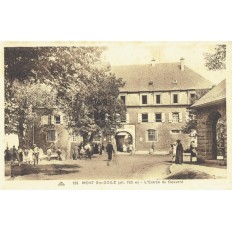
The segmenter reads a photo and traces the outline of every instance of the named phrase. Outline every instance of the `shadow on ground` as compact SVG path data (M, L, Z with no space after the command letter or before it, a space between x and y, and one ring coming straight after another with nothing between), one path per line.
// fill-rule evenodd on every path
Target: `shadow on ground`
M166 178L167 179L214 179L214 176L212 176L206 173L198 171L192 170L186 170L181 172L180 172L172 175Z
M63 175L67 174L76 173L80 171L78 169L82 167L80 166L75 164L75 165L54 164L42 165L34 165L36 166L30 165L24 165L24 164L20 166L12 166L11 176L23 176L33 174L43 174L51 176L54 175Z

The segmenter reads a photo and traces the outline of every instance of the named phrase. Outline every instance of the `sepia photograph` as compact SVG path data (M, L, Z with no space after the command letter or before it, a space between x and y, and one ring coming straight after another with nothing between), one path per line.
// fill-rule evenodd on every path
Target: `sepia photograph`
M9 186L29 180L35 182L56 181L58 187L66 186L65 181L70 181L70 187L87 187L92 184L96 188L127 187L132 185L136 188L143 186L161 188L160 184L183 184L189 180L214 180L228 183L227 168L227 126L226 105L227 52L228 42L210 42L130 42L56 43L26 43L13 43L3 44L4 58L4 127L5 131L4 148L4 185Z

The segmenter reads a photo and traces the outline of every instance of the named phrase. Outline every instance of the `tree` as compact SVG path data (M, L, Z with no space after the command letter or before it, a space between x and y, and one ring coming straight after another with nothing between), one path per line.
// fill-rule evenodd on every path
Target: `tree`
M54 107L55 101L55 92L48 87L43 84L33 84L29 83L21 85L18 81L14 81L11 87L11 91L5 93L5 133L7 134L14 133L18 134L19 138L19 142L20 146L28 145L29 141L28 135L30 132L30 128L35 121L37 120L37 116L35 112L33 112L33 108L37 108L41 107L50 108Z
M222 44L220 44L215 47L215 53L211 54L212 53L206 53L204 54L205 62L206 67L210 70L214 70L212 71L226 69L226 45Z
M25 115L28 108L28 104L22 107L24 96L16 93L25 86L35 84L39 85L42 83L51 89L55 94L52 102L58 107L64 111L67 116L67 128L80 134L86 139L90 133L89 139L92 139L94 133L100 132L105 132L111 128L116 128L120 123L117 119L117 114L125 114L125 106L118 99L119 90L124 84L121 79L117 79L110 71L110 67L101 63L101 56L105 48L101 47L39 47L37 48L5 48L5 106L6 115L10 115L11 120L15 121L16 125L10 125L9 120L5 119L5 124L6 132L16 131L22 136L21 132L19 133L19 128L22 128L22 122L20 121L19 112L13 108L15 107L22 110L20 114ZM31 101L32 108L37 106L37 99L32 97ZM44 95L40 99L47 99ZM44 92L39 92L46 95Z
M188 109L187 107L188 113L188 121L187 119L186 123L182 129L183 133L188 134L189 134L193 131L197 129L197 124L196 113L195 109L194 109L190 107ZM207 93L210 89L200 89L196 91L196 96L194 101L192 101L192 104L198 100Z

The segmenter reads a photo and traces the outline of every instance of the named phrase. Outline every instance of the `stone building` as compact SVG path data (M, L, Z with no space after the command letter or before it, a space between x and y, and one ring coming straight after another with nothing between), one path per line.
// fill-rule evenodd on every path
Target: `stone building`
M54 153L59 146L60 148L67 159L71 158L71 150L75 143L79 143L83 139L79 136L78 136L67 129L65 123L65 115L60 109L56 108L51 109L43 108L37 108L33 110L36 116L33 125L33 127L30 133L30 148L34 144L43 149L44 153L46 153L46 151L50 146L53 150Z
M178 63L163 63L148 65L133 65L112 67L112 71L118 77L123 78L125 85L120 91L119 97L127 105L127 112L126 117L121 122L122 126L118 128L115 137L111 138L117 150L122 152L127 150L131 142L137 152L148 152L153 145L156 154L167 154L170 149L170 144L180 138L185 149L189 147L191 136L182 132L182 129L188 119L188 109L196 99L197 90L208 89L212 88L212 83L204 78L200 75L184 65L184 61L182 58ZM65 129L65 115L57 109L50 110L44 109L36 109L39 120L35 125L34 142L45 151L49 146L60 147L66 155L66 158L70 158L72 146L81 142L82 138ZM109 137L95 136L94 141L106 143Z
M125 85L120 91L120 97L127 107L127 115L122 127L118 131L115 137L118 151L122 151L124 146L131 142L137 151L148 151L153 145L155 148L155 153L159 154L166 153L170 150L170 144L180 138L186 150L189 146L191 138L189 135L182 133L182 129L188 119L188 109L195 99L197 90L208 89L212 88L212 83L200 75L189 68L184 63L183 57L180 62L174 63L156 63L153 59L152 64L146 65L138 65L120 66L112 67L112 71L119 77L123 78Z
M198 156L200 160L225 159L227 155L227 141L226 106L226 80L224 80L216 86L201 98L194 104L192 106L196 111L197 126L198 146Z

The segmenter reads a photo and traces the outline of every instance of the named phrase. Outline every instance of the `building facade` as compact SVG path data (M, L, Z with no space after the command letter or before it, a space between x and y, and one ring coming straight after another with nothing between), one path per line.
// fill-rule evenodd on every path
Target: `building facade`
M154 147L154 154L167 154L171 147L170 145L178 139L180 139L185 149L189 148L190 142L194 135L184 134L181 130L189 119L188 114L188 110L196 98L197 90L208 89L212 88L212 83L184 65L184 59L177 63L169 63L161 64L124 66L112 67L112 71L118 78L122 78L125 83L124 87L120 91L119 97L127 108L127 113L125 118L121 120L121 127L117 129L115 136L111 137L96 136L94 140L105 145L110 138L118 152L124 152L128 151L129 144L132 144L136 152L147 152ZM57 109L50 111L43 109L38 109L37 113L39 116L39 122L35 125L34 142L45 151L49 146L60 147L65 153L67 158L71 158L71 151L74 144L78 144L82 141L81 137L67 130L65 126L65 115Z
M184 65L184 61L182 58L179 63L154 64L148 65L137 65L113 67L113 71L117 77L121 77L125 81L125 85L120 92L120 97L127 107L127 115L122 127L115 136L118 151L124 151L123 147L128 145L128 143L132 143L136 151L146 152L153 147L155 154L167 154L170 149L170 145L178 139L180 139L185 149L189 147L193 134L183 134L182 129L189 119L189 108L195 100L197 91L204 89L211 89L212 83Z

